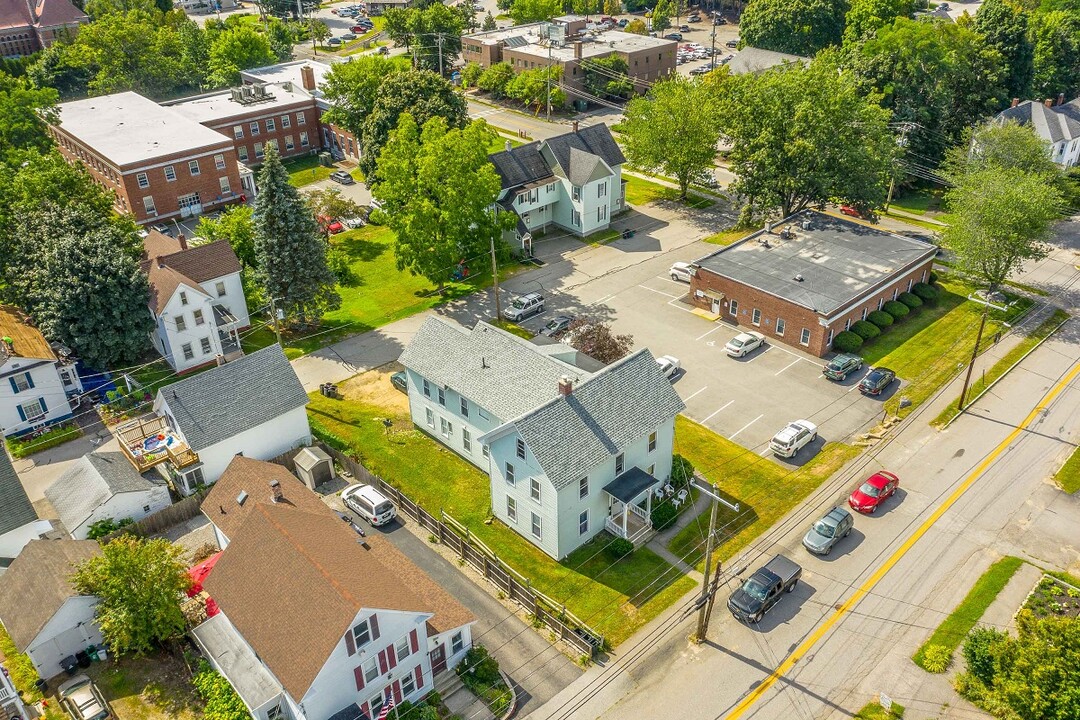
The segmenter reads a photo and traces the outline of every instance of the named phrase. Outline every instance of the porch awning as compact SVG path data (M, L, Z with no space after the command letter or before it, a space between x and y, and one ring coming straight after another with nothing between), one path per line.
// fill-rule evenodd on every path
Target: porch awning
M222 326L232 324L237 322L237 318L226 308L221 304L215 304L213 307L213 311L217 325Z
M604 491L621 501L625 503L630 503L634 500L646 489L660 482L659 480L635 466L628 470L604 487Z

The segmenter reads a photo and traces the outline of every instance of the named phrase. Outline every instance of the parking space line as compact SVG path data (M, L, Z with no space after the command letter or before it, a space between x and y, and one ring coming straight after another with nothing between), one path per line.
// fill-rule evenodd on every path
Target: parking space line
M815 364L814 361L809 360L794 352L788 350L778 344L769 344L768 347L771 348L775 347L777 349L798 359Z
M680 306L682 296L675 296L666 304L676 309L692 314L693 314L693 311L687 308Z
M707 389L708 386L704 386L693 393L689 396L683 399L683 403L689 402L691 399Z
M657 278L667 282L682 286L686 286L686 282L673 280L669 277L671 276L662 275L658 275Z
M605 302L610 299L614 297L617 293L609 295L592 302L590 305L594 305Z
M677 299L682 296L676 295L672 295L649 287L644 285L639 284L637 287L665 296L672 299Z
M752 362L765 354L775 346L772 345L767 345L761 352L756 354L751 358L745 361L745 364L748 364Z
M795 365L799 362L801 358L797 358L791 363L775 373L774 372L774 376L777 376L781 374L791 367Z
M727 438L730 440L732 440L738 435L756 422L763 417L763 413L748 423Z
M701 424L707 423L710 419L719 413L732 404L735 400L729 400L727 403L704 419Z
M718 324L715 327L703 334L696 338L695 337L695 341L699 341L718 330L724 329L725 326Z

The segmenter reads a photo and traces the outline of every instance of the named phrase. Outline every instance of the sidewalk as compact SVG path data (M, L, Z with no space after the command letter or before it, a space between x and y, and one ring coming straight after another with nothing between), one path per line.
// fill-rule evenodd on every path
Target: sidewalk
M703 579L702 574L675 554L668 550L667 545L678 533L709 508L709 497L702 493L698 493L698 497L692 506L685 509L678 517L672 526L654 536L645 546L670 563L699 584Z

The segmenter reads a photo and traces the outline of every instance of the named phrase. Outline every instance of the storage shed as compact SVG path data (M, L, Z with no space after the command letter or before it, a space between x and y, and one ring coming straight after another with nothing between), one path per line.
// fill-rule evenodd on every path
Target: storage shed
M334 476L333 459L319 447L304 447L293 459L297 475L310 489L314 490L322 483L332 480Z

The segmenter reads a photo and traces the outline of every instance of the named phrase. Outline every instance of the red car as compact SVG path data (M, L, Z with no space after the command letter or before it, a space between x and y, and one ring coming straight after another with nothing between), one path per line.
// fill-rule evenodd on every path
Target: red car
M850 494L848 505L855 511L866 513L873 513L886 499L894 494L899 485L899 479L894 474L884 471L880 471L869 478Z
M344 232L345 228L343 224L339 221L335 220L327 225L327 231L331 234L336 234Z
M856 218L863 219L862 214L855 208L851 206L847 205L842 205L840 209L840 213Z

